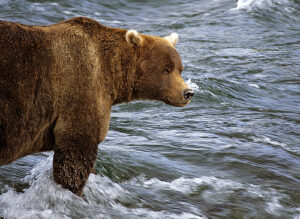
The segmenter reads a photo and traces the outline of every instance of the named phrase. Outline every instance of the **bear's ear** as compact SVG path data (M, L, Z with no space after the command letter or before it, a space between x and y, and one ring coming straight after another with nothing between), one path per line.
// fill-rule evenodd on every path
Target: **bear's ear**
M131 44L136 46L141 47L143 46L144 38L138 34L139 33L135 30L128 30L126 33L126 41Z
M169 42L171 46L175 47L176 44L178 40L178 34L177 33L173 33L170 35L163 38L165 39Z

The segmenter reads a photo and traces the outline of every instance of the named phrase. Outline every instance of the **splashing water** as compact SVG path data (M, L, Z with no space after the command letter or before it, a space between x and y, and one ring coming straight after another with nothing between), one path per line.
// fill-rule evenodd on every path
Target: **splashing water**
M172 213L165 210L159 211L143 208L141 200L125 188L132 185L135 189L140 188L153 190L162 193L170 191L176 191L186 195L190 195L197 194L201 189L206 188L206 190L203 194L207 202L218 203L226 202L234 192L242 192L247 194L249 198L260 198L266 201L266 210L274 213L283 208L279 201L285 197L272 189L262 188L258 186L250 184L246 185L231 180L218 178L213 176L204 176L197 178L185 178L181 177L170 182L166 182L155 178L147 179L143 176L136 177L127 182L120 184L114 182L107 177L91 174L83 191L83 198L78 197L69 191L64 189L53 181L52 172L52 166L53 154L46 159L41 161L31 170L29 175L22 180L30 184L29 188L22 193L17 192L12 188L6 188L9 190L0 196L0 212L6 218L70 218L89 215L93 215L93 218L108 218L116 216L121 216L127 218L160 218L160 217L189 219L194 218L207 218L196 208L190 205L191 212L183 212L179 214Z
M166 211L155 211L146 208L142 208L141 203L134 206L139 200L135 197L127 190L120 185L112 181L107 177L91 174L83 191L83 198L78 197L69 191L64 189L53 181L52 172L52 167L53 155L50 155L48 158L39 162L22 181L30 184L29 188L22 193L17 192L12 188L7 188L8 191L4 193L0 196L0 217L2 214L4 218L48 218L77 218L81 215L82 217L86 216L96 218L113 218L117 217L128 218L180 218L189 219L196 218L200 219L205 217L198 211L198 215L188 212L183 212L180 214L176 214ZM128 208L127 205L134 205Z
M230 10L237 10L244 9L250 11L256 8L261 9L268 9L275 6L275 5L280 6L287 6L291 5L291 2L287 0L238 0L237 3L237 7L236 7Z
M199 88L197 84L191 81L193 80L189 79L186 81L186 83L188 86L190 88L194 91L199 91Z
M238 0L237 5L237 7L232 9L232 10L236 10L248 8L255 0Z

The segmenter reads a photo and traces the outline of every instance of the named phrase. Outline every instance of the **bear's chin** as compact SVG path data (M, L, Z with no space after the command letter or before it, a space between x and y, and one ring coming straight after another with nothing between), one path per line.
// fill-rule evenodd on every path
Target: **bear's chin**
M190 100L188 101L173 101L171 100L167 97L162 101L169 105L179 107L183 107L187 105L187 104L191 102Z

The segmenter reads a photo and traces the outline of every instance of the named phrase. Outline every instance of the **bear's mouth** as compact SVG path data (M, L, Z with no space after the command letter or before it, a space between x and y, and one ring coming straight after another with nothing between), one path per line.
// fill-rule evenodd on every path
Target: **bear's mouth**
M167 96L166 95L164 102L169 105L180 107L184 107L186 105L191 101L189 100L180 102L170 101L170 98Z

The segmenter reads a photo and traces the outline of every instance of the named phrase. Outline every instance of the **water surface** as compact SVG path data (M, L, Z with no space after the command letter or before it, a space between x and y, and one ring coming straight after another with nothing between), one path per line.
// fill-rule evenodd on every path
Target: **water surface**
M54 23L77 16L88 16L105 25L137 30L141 33L162 36L177 32L180 38L177 47L185 67L183 77L195 91L192 103L184 108L175 108L159 102L136 102L114 106L112 111L110 129L106 140L100 144L96 166L97 175L91 174L84 191L84 199L79 198L55 184L52 178L52 152L27 156L9 165L0 167L0 215L6 218L191 218L300 218L300 38L300 2L296 0L218 0L206 1L200 0L150 1L122 0L118 1L74 0L53 1L14 0L1 0L0 5L0 19L30 24L42 25Z

